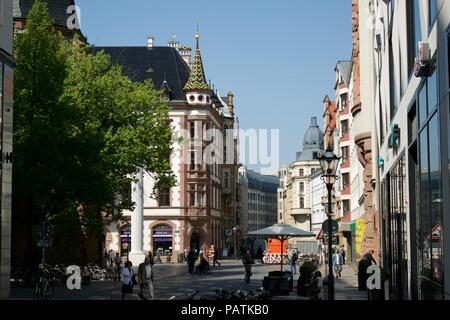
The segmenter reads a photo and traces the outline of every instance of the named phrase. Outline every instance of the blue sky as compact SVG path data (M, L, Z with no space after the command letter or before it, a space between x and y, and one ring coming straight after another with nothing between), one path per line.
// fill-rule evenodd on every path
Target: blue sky
M201 49L207 78L224 94L231 89L235 95L236 110L242 129L280 129L280 164L286 164L295 160L295 153L302 148L303 135L310 122L310 117L317 116L322 125L322 102L326 93L332 96L335 76L334 68L338 60L348 60L351 55L351 0L287 1L237 0L217 1L205 0L183 1L176 0L168 1L138 0L116 1L94 0L76 0L81 10L81 27L89 42L96 45L145 45L147 36L154 35L156 45L165 46L174 33L181 44L188 44L194 47L194 36L196 29L196 17L200 17ZM255 170L259 166L249 166Z

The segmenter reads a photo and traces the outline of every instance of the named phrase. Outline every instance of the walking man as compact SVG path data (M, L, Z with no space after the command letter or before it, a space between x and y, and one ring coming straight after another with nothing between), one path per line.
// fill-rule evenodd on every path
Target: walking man
M343 261L343 265L345 265L346 257L345 248L344 250L344 245L342 245L340 249L340 252L342 256Z
M112 249L110 249L109 252L109 266L112 267L113 267L114 263L114 253Z
M192 248L187 255L187 260L189 272L191 274L193 273L196 259L196 254L194 250Z
M214 248L213 259L213 267L215 267L216 262L220 268L221 264L218 260L219 252L217 248Z
M291 273L292 271L293 275L294 275L298 274L296 272L296 269L298 257L297 251L294 248L290 262L291 269Z
M139 265L138 270L138 281L140 288L139 297L146 300L154 300L153 277L153 270L150 257L146 257L144 262Z
M116 254L116 258L115 256L114 261L116 269L116 275L115 273L114 281L116 281L116 276L117 274L117 279L120 280L121 274L121 268L122 260L118 252Z
M341 254L338 250L337 249L333 255L332 262L333 265L336 278L341 277L341 273L342 269L343 259Z

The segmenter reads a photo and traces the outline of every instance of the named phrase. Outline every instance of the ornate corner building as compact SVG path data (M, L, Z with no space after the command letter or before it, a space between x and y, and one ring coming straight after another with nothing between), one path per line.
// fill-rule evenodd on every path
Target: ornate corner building
M95 47L96 52L102 50L123 67L124 72L134 81L140 82L151 78L155 87L164 91L170 108L169 117L176 136L183 136L183 143L174 142L170 159L171 169L177 180L177 184L169 188L159 188L156 200L150 196L155 182L149 174L142 174L140 182L132 186L132 199L137 204L134 212L125 212L126 225L112 223L106 226L106 240L105 247L129 256L130 260L134 263L143 259L144 252L160 253L169 256L176 256L191 248L208 250L213 245L220 250L234 248L237 242L235 230L237 225L236 206L236 190L238 171L238 128L234 104L234 95L230 92L224 97L212 89L206 80L199 44L199 34L197 34L194 55L190 57L191 49L187 46L180 46L174 40L167 46L154 46L154 37L149 37L147 46L137 47Z

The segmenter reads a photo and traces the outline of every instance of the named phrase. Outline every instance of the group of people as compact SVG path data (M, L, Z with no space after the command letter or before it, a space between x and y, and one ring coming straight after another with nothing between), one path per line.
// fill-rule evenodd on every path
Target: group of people
M109 259L109 253L107 262L109 266L114 266L114 281L120 280L122 284L121 291L123 300L129 295L133 294L134 285L139 285L139 291L138 295L141 299L148 300L154 300L153 275L153 271L154 259L151 253L146 257L143 263L139 264L138 269L138 277L136 278L133 270L133 266L132 262L128 260L124 262L124 266L122 269L123 259L117 252L113 259Z
M192 247L187 254L186 258L188 266L189 274L197 273L202 274L207 272L211 270L211 268L208 257L203 249L198 250ZM213 268L217 264L220 268L221 264L218 260L219 256L219 252L217 248L212 245L208 256L212 256L213 264ZM199 263L196 267L195 264L198 259Z

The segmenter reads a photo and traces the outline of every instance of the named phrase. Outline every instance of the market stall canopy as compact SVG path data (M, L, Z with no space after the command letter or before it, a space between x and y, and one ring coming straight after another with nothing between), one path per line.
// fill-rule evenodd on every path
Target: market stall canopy
M283 242L290 238L305 237L314 237L316 234L300 229L296 228L286 224L275 224L275 225L265 228L254 231L248 233L248 235L261 236L266 236L279 239L281 244L281 248L283 248ZM283 270L283 259L281 256L280 266L281 264L281 270Z
M299 237L314 237L315 235L314 233L310 232L297 228L291 226L286 224L275 224L269 227L253 231L248 233L248 235L254 235L267 236L277 238L281 238L285 239Z

